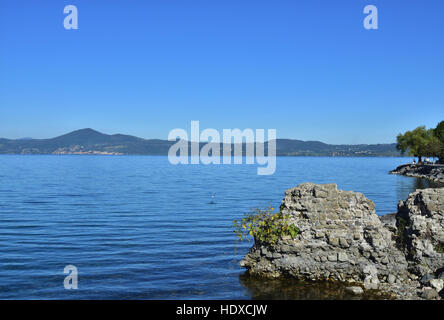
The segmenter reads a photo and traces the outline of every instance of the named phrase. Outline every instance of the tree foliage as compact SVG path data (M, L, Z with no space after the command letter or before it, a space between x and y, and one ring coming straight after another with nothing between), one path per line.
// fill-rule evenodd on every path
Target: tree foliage
M444 161L444 121L442 121L433 129L428 129L424 126L420 126L413 130L397 135L397 149L403 153L407 151L409 155L418 157L420 163L422 161L422 157L439 157L440 162Z

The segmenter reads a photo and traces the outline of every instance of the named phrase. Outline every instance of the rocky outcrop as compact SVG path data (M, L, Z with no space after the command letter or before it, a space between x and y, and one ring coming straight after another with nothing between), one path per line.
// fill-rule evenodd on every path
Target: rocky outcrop
M406 164L398 167L394 170L389 172L392 174L397 174L411 177L415 177L428 179L437 182L444 183L444 165L431 165L425 164L421 165L417 164Z
M281 207L281 212L290 216L290 222L298 227L300 232L296 238L284 237L272 246L255 240L255 244L241 262L241 266L247 268L250 274L270 277L289 276L305 280L334 280L358 284L367 289L377 289L394 293L396 297L406 299L418 298L423 292L420 280L425 273L432 274L431 279L435 279L440 267L444 266L442 254L436 252L440 247L436 245L443 235L442 205L444 198L443 189L431 189L424 195L420 191L411 195L405 202L401 203L397 214L381 220L376 214L374 204L361 193L338 190L336 184L317 185L312 183L305 183L286 191ZM423 268L414 268L419 262L428 266Z
M401 238L400 241L405 254L409 261L409 266L412 272L420 276L436 273L439 269L444 267L444 188L430 189L418 190L410 194L405 201L401 201L398 205L398 212L396 216L398 232Z

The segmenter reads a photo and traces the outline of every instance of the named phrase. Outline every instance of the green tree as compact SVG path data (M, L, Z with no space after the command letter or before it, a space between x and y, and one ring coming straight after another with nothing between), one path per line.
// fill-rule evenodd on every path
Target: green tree
M443 144L444 142L444 121L441 121L434 130L434 134Z
M436 136L432 135L432 136L425 146L425 151L426 151L425 155L431 157L436 157L440 159L443 159L442 154L443 156L443 145L442 143Z
M444 121L441 121L433 131L434 135L438 141L435 141L433 147L436 153L440 163L444 163Z
M404 153L408 150L408 154L417 157L419 162L421 162L423 156L432 157L438 157L440 162L444 163L444 121L441 121L436 128L427 130L425 126L421 126L411 131L406 132L397 136L397 149Z
M433 152L432 147L436 142L436 138L434 135L434 130L432 129L427 130L425 126L421 126L411 131L408 131L403 134L399 134L397 137L397 149L404 153L408 150L408 154L417 157L419 162L422 162L422 157L427 156L432 156Z

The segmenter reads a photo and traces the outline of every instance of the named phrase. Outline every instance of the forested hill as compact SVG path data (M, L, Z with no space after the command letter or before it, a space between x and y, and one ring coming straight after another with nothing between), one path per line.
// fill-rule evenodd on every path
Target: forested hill
M145 139L123 134L118 134L110 135L101 133L92 129L82 129L64 135L49 139L8 139L0 138L0 154L114 154L155 155L167 155L169 149L175 142L166 140L152 139ZM324 143L317 141L304 141L288 139L276 139L276 154L282 156L398 156L401 154L396 149L396 144L350 145L333 145Z

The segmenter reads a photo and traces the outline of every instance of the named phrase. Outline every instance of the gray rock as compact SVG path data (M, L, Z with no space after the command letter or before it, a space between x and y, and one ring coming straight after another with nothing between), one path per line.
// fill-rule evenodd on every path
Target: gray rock
M367 290L374 289L378 289L379 285L379 281L377 277L375 277L368 275L364 280L364 288L369 289Z
M389 213L391 214L386 214L382 216L379 217L381 221L384 225L386 227L389 229L396 230L396 213Z
M391 284L395 283L396 279L396 278L397 277L392 274L390 274L387 279L387 282Z
M333 246L338 246L339 244L339 239L335 237L330 237L329 240L329 244ZM316 232L319 233L319 231Z
M289 217L291 223L298 227L300 233L294 239L287 237L280 239L272 246L257 241L241 262L250 274L271 277L289 275L302 280L333 280L357 283L369 289L376 289L388 291L403 299L411 299L418 298L420 283L416 280L421 278L423 285L433 279L432 275L444 266L444 255L437 250L436 244L444 240L444 189L428 189L416 191L398 205L398 211L394 217L381 218L376 215L374 204L361 193L338 190L336 184L318 185L311 183L304 183L286 191L281 206L281 212ZM430 296L433 292L428 289L426 295ZM439 282L433 286L439 288Z
M290 221L300 229L300 233L296 239L282 239L275 246L276 250L269 250L265 244L256 244L244 259L243 264L251 274L255 274L267 276L267 270L271 270L269 276L277 274L288 274L301 279L326 279L346 281L353 281L357 278L365 279L363 268L368 265L376 264L376 268L382 276L387 276L390 272L397 272L407 268L407 262L402 252L397 250L390 231L384 227L376 213L374 204L361 193L338 190L336 184L318 185L311 183L305 183L286 191L281 207L281 212L290 216ZM296 268L292 265L285 264L280 260L267 257L267 251L278 252L283 255L290 254L295 249L287 250L283 248L298 248L297 253L300 258L301 268ZM371 281L374 287L376 278Z
M437 291L429 287L425 287L423 292L422 294L422 298L427 299L425 300L430 300L434 299L438 297L438 295Z
M444 242L444 208L443 204L444 196L444 188L438 188L434 189L428 189L418 190L410 194L406 200L399 203L396 217L403 238L405 255L409 257L409 267L411 271L419 276L427 274L434 274L436 271L444 266L444 255L439 248Z
M337 255L335 254L331 254L327 256L328 261L333 262L337 261Z
M444 280L442 279L433 279L429 281L429 283L430 287L434 288L437 292L440 292L444 287Z
M348 261L348 257L346 253L340 252L338 254L338 261L343 262L344 262Z
M423 275L420 279L420 283L424 285L426 285L431 280L435 278L434 275L430 274L427 274Z
M375 277L377 277L378 271L374 264L367 264L363 269L364 276L365 275Z

